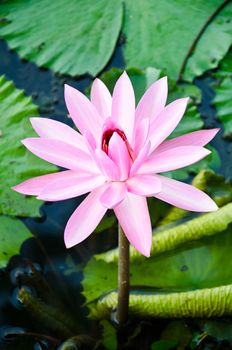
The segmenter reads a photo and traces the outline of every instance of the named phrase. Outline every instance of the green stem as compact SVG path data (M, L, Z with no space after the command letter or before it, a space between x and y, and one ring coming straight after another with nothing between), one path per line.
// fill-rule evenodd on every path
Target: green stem
M129 243L120 225L118 225L119 249L118 275L118 298L117 313L116 317L119 324L122 325L126 323L128 317L129 303L129 287L130 289L129 280Z

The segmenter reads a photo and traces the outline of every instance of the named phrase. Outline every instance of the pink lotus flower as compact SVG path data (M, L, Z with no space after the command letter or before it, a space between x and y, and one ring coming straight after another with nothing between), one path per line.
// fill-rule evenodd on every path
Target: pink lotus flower
M40 138L27 138L22 142L31 152L47 161L69 170L62 171L58 173L36 177L17 185L12 189L27 195L33 195L42 200L49 201L57 201L79 196L86 193L91 192L73 213L67 224L64 236L66 247L71 247L83 241L92 233L108 209L113 209L118 220L130 243L145 256L149 256L152 238L152 229L147 204L146 197L153 196L173 205L187 210L204 212L217 210L217 206L209 196L192 186L157 174L184 167L194 163L208 155L210 151L202 147L217 134L218 129L196 131L176 138L165 141L180 121L186 109L188 98L179 99L165 106L167 97L167 78L163 78L154 83L145 93L136 108L133 87L125 71L118 80L115 86L112 97L102 81L98 79L94 81L91 91L91 101L77 90L67 85L65 87L65 99L69 113L80 133L66 125L56 121L44 118L32 118L31 123Z

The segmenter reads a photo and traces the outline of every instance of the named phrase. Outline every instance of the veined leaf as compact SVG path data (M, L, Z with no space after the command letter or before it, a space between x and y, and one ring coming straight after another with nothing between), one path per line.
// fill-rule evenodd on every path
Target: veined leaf
M1 178L0 193L0 214L4 214L18 216L39 216L39 208L42 202L34 198L24 196L12 190L11 187L33 176L37 176L56 171L57 167L46 162L35 156L30 152L21 144L21 140L27 137L36 135L35 134L30 124L29 117L38 116L38 107L32 103L31 97L26 97L23 91L16 89L12 82L6 80L4 76L0 76L0 129L1 133L0 140L0 156L1 160L0 167Z
M109 60L114 50L121 26L122 14L122 5L120 0L99 0L94 2L90 0L59 0L55 1L45 0L34 0L30 1L24 0L11 0L0 4L0 18L3 24L0 28L0 37L7 40L9 47L17 51L20 57L34 62L39 66L53 69L56 72L73 76L80 75L87 73L95 75L102 70Z
M24 241L33 236L23 223L19 220L15 218L0 215L0 268L4 268L7 264L10 258L14 255L19 253L21 245Z
M141 318L184 318L199 318L220 317L232 314L232 284L229 285L211 288L206 288L194 290L186 292L163 294L141 293L137 292L130 295L129 309L131 314ZM116 292L113 292L101 299L91 311L92 318L109 318L113 309L115 309L117 305L117 300L118 296Z
M221 6L223 0L214 0L210 1L198 0L193 2L184 0L178 1L174 0L168 1L138 0L135 7L133 0L125 0L125 17L123 31L126 37L126 43L124 49L126 64L129 67L133 66L143 68L150 66L154 66L163 71L170 77L176 80L180 74L185 60L188 55L190 49L200 32L214 12ZM231 20L232 10L232 5L230 1L208 25L204 31L185 67L183 76L185 80L191 80L195 77L200 75L207 70L216 67L228 50L232 42L232 24Z
M215 96L212 104L216 107L217 115L218 119L223 123L224 127L224 137L231 139L232 137L232 100L231 96L232 86L232 52L230 52L222 62L217 70L214 75L219 79L218 83L214 84L214 88Z
M131 290L147 292L151 291L159 294L193 290L197 289L218 287L222 285L232 284L231 271L232 265L230 257L230 253L232 242L232 238L229 225L232 223L232 204L228 204L220 209L216 212L202 215L187 222L168 229L161 232L154 232L151 258L147 259L131 247ZM93 301L103 296L117 288L117 275L118 253L117 249L95 256L87 265L84 270L84 278L83 282L84 294L88 303ZM226 259L227 268L224 269Z

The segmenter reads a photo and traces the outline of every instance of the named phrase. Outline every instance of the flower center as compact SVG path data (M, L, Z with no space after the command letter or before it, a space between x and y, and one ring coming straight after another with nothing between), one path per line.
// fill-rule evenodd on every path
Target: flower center
M108 153L108 149L110 140L113 134L116 133L119 135L124 142L127 148L129 156L133 161L133 150L131 147L125 134L123 131L117 128L115 129L109 129L104 132L102 138L102 149L107 155Z

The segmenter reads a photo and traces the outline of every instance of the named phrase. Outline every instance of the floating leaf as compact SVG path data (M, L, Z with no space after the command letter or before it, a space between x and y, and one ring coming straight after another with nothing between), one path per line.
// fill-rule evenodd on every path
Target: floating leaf
M140 291L162 293L164 292L169 293L176 291L184 291L196 289L216 287L232 283L231 273L232 263L230 257L230 253L232 242L232 237L228 228L230 223L232 223L232 204L228 204L216 212L203 215L172 228L153 234L153 241L151 258L147 259L142 256L133 248L131 248L131 288ZM118 249L95 256L87 265L84 270L84 281L83 279L84 294L88 303L103 296L113 290L117 288L117 275ZM224 268L226 263L227 269Z
M216 96L214 100L214 105L216 106L217 110L217 115L220 120L224 125L224 137L230 139L232 138L232 104L231 100L232 82L230 78L226 78L223 82L217 89L215 89Z
M31 98L25 96L22 90L16 89L12 82L6 80L4 76L0 76L0 128L1 132L0 141L0 156L1 160L0 169L1 175L0 198L0 213L3 214L19 216L39 216L39 208L42 202L34 198L24 196L12 190L11 187L31 177L56 171L57 167L46 162L35 156L30 152L21 144L21 140L27 137L35 135L29 121L29 117L38 116L38 108L32 102Z
M230 76L231 78L232 74L232 51L229 51L228 53L220 63L219 67L218 68L213 74L213 76L220 79L222 78L226 78Z
M23 223L18 219L6 216L0 216L0 268L4 268L7 264L10 258L14 255L19 254L21 245L27 238L29 238L33 236Z
M218 339L219 340L227 340L232 341L232 327L231 323L225 321L221 321L209 320L205 323L204 328L204 332L205 330L206 334Z
M201 215L190 220L182 223L175 227L168 228L160 232L154 232L152 241L151 254L156 255L175 249L191 241L199 240L203 238L215 235L227 229L229 225L232 221L232 203L230 203L217 210L217 211ZM118 258L118 249L114 249L109 252L97 255L97 259L102 259L107 262L117 262ZM141 255L135 248L131 246L130 253L130 257L131 261L137 259L141 257Z
M224 137L227 138L231 139L232 137L232 100L231 96L232 86L232 74L231 72L230 76L225 77L221 82L220 84L216 86L214 90L215 92L215 96L213 102L214 106L216 107L218 119L223 123L224 127ZM231 70L232 68L232 63L231 65Z
M116 350L117 348L117 335L115 327L113 327L111 323L106 320L102 320L101 323L100 323L103 329L102 343L105 349L112 350Z
M212 197L219 207L220 207L230 202L232 202L232 185L231 181L225 181L224 177L221 175L216 174L216 173L211 170L202 170L193 180L193 185L200 189L200 190L205 191Z
M56 72L73 76L89 73L95 75L102 70L109 60L114 50L121 26L122 16L122 6L121 1L115 0L110 1L106 0L99 0L94 2L90 0L61 0L53 1L47 0L33 1L21 0L17 1L11 0L0 4L0 17L2 24L0 28L0 37L7 40L9 47L17 51L20 57L34 62L39 66L53 69Z
M151 346L151 350L170 350L175 349L178 343L176 341L168 340L161 340L154 342Z
M95 340L87 335L83 334L83 335L81 334L77 336L74 336L66 340L61 344L57 350L75 350L84 349L88 350L95 349ZM97 345L96 348L97 350Z
M197 76L199 76L207 70L215 68L225 55L230 47L232 43L232 4L228 2L227 4L213 20L208 25L206 29L200 39L195 49L189 59L187 63L186 68L183 75L183 78L188 81L193 80ZM224 1L217 1L213 0L215 1L210 1L219 7ZM207 3L202 1L202 2L203 6Z
M130 298L129 309L131 314L141 318L169 318L181 318L218 317L232 314L232 285L230 285L212 288L199 289L187 292L162 294L154 293L131 293ZM116 292L113 292L98 301L96 308L92 310L91 315L94 318L109 318L112 310L116 308L117 304L118 296Z
M31 317L35 320L43 325L43 327L55 332L61 336L61 338L67 338L73 335L77 328L75 321L66 314L58 308L47 304L24 287L19 289L17 297L21 304L28 312Z
M221 0L206 1L202 0L198 0L194 2L181 0L183 1L141 0L137 1L135 6L133 0L126 0L125 5L125 17L123 31L126 37L126 44L124 48L125 58L127 66L133 66L143 68L150 66L156 67L173 79L177 79L180 74L182 67L191 47L205 24L222 3ZM232 42L232 24L231 20L232 12L232 4L229 2L207 26L199 40L189 60L183 75L185 79L190 80L207 70L216 67L218 63L227 52Z
M190 342L192 338L192 335L189 328L185 322L186 321L180 320L175 320L168 323L168 324L162 332L161 337L159 337L163 340L175 341L178 345L176 349L179 350L184 350Z
M99 233L103 231L108 230L111 228L112 228L116 221L116 219L114 215L105 215L97 227L94 232L97 233Z

